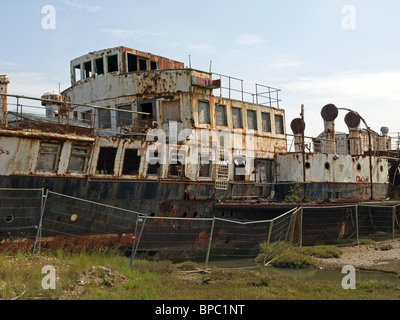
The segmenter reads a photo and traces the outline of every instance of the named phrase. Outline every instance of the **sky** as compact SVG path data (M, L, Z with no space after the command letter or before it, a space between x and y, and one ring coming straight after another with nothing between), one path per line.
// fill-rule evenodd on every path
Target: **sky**
M64 90L70 86L69 61L93 51L120 46L124 46L181 61L195 69L213 72L245 80L245 90L255 92L255 83L266 85L280 89L281 108L285 109L287 131L291 134L290 121L300 116L301 105L305 106L306 136L317 136L324 130L320 111L327 104L333 104L340 108L347 108L359 112L371 129L379 132L382 126L388 127L390 132L400 132L400 18L400 0L310 0L298 1L292 0L270 1L205 0L199 1L185 0L108 1L102 0L3 1L1 11L2 21L0 65L0 74L6 74L10 77L9 93L37 97L47 92ZM343 120L347 112L341 109L335 125L338 131L349 132Z

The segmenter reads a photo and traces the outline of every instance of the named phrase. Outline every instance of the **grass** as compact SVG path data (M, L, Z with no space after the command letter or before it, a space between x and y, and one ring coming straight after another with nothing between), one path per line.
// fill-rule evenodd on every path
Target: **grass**
M306 281L287 276L270 275L260 270L244 269L227 270L214 268L207 272L198 272L199 266L192 262L184 262L176 265L169 261L152 261L136 260L130 269L130 259L111 252L91 251L69 254L62 251L46 253L33 257L21 252L11 258L4 253L0 255L0 299L7 300L155 300L303 300L336 299L340 300L355 299L391 300L400 298L400 289L398 285L375 282L357 282L357 290L344 290L339 281ZM56 271L56 289L46 289L41 284L46 274L42 274L42 268L47 265L53 266ZM313 256L294 251L294 255L301 255L311 258ZM297 263L303 266L305 262L297 256ZM291 251L285 248L282 252L283 257Z
M339 258L343 252L339 248L331 246L298 247L291 246L284 242L279 242L268 244L264 242L260 244L260 252L255 261L264 265L269 264L275 267L282 268L307 268L311 266L315 266L316 263L313 257L328 259L326 258Z

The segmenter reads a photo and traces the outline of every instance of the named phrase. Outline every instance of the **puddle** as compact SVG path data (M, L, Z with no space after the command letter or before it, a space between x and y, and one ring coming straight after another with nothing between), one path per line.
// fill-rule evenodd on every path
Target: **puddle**
M341 281L346 274L342 274L340 270L330 270L308 269L289 269L269 267L262 267L255 264L253 259L242 259L240 260L209 261L209 267L228 268L249 268L272 275L285 275L294 277L301 280L314 280ZM396 274L376 271L358 270L356 267L356 281L364 281L373 280L381 282L386 282L400 285L400 279ZM383 264L388 264L393 263L393 261L379 261Z

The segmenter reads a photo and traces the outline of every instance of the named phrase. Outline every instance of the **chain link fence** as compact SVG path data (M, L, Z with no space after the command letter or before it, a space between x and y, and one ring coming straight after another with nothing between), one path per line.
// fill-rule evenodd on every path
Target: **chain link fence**
M256 221L242 221L220 218L184 218L160 216L148 216L142 213L69 196L42 189L0 189L0 250L24 249L31 249L33 255L43 249L50 250L61 248L68 250L76 250L114 246L133 259L143 257L157 259L186 260L204 261L206 266L211 262L223 260L254 259L259 252L261 243L287 242L293 245L305 246L323 244L339 244L359 241L362 237L380 240L393 239L399 236L400 205L396 203L363 204L340 206L302 207L293 209L273 219Z
M22 189L0 188L0 238L1 250L13 251L16 249L28 249L32 247L32 245L37 237L39 217L44 208L43 200L44 198L44 189Z

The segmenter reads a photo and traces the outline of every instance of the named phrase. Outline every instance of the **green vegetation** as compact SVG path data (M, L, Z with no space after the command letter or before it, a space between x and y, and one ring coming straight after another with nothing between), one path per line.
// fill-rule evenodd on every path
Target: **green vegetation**
M313 257L322 258L339 258L343 252L339 248L331 246L300 247L294 247L284 242L279 242L268 244L264 242L260 244L260 252L256 259L256 263L262 263L263 265L270 264L275 267L284 268L307 268L311 266L315 266L316 263Z
M216 268L207 271L201 270L202 265L190 262L175 264L169 261L153 261L135 260L130 269L130 259L108 251L69 253L59 251L52 253L45 253L34 257L22 252L12 256L0 253L0 300L112 300L117 299L138 300L259 300L290 299L294 300L307 299L313 300L326 299L400 299L400 289L398 285L370 281L364 282L358 281L356 290L344 290L339 281L300 280L290 276L270 275L262 270L242 269L227 270ZM272 250L278 252L281 260L291 255L291 265L311 265L306 261L313 256L326 256L334 254L332 248L313 248L316 250L307 249L305 253L280 244ZM46 289L41 286L46 273L42 273L42 268L48 265L53 266L56 271L56 289ZM271 247L265 245L265 249L269 251L269 260L271 256Z
M284 200L285 202L292 203L300 202L301 200L301 193L302 193L300 185L295 185L295 186L290 188L288 194L285 195Z

